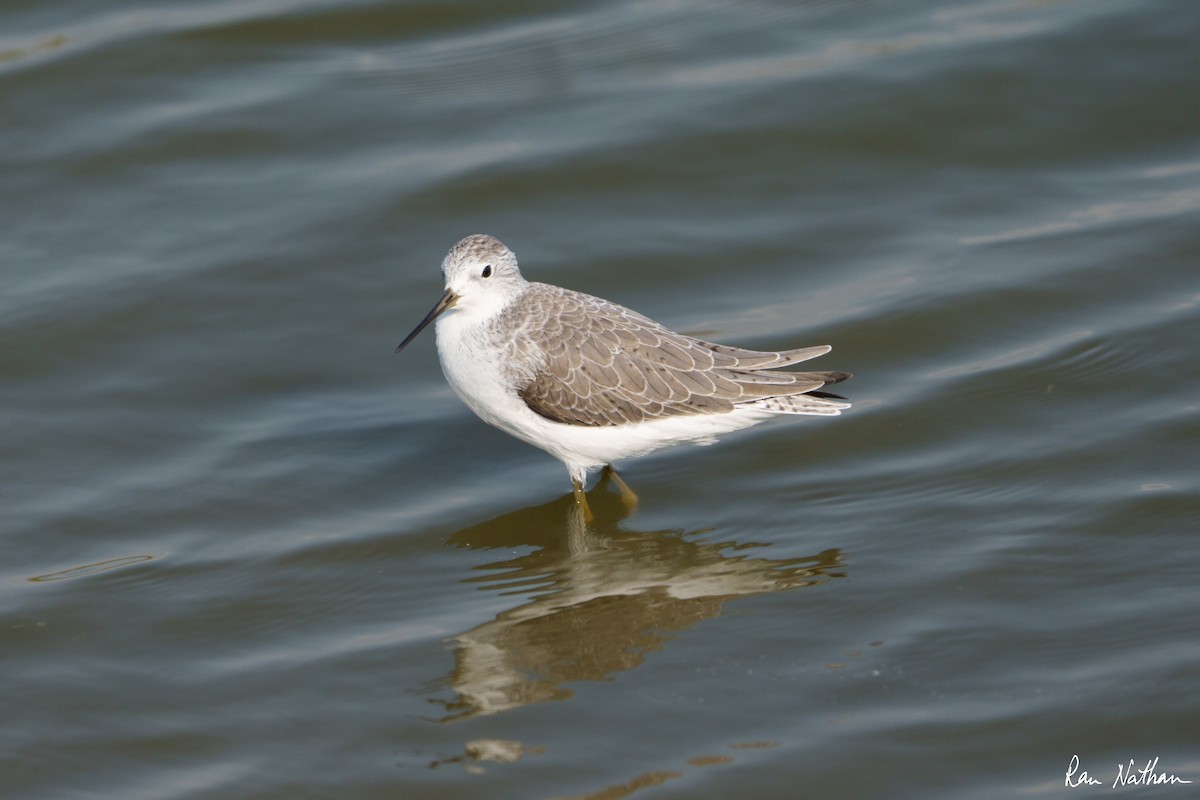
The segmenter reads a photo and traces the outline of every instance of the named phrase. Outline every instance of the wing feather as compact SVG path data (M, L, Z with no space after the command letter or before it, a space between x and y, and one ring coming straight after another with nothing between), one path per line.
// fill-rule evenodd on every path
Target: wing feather
M586 426L610 426L668 416L730 412L739 405L782 413L833 414L846 405L806 394L850 377L844 372L768 372L822 355L832 349L825 345L778 352L756 351L712 343L675 333L638 313L596 297L544 284L531 283L508 323L513 326L513 341L542 356L532 369L514 367L516 391L531 410L553 421Z

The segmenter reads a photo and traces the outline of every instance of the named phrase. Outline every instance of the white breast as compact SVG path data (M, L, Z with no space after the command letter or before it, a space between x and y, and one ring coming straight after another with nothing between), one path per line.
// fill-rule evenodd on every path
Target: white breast
M517 436L514 426L522 414L531 414L506 376L507 371L501 361L504 351L488 338L493 333L489 325L470 314L452 311L438 320L435 329L440 362L448 382L459 397L483 420Z

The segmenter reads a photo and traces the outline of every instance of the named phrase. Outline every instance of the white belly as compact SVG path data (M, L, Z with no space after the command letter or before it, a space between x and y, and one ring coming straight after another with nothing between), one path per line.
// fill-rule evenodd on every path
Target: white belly
M482 326L469 326L469 315L449 313L436 323L437 344L442 369L453 390L484 421L553 455L565 464L573 479L582 481L589 470L676 444L687 443L709 444L718 435L754 424L772 415L768 412L746 409L719 414L673 416L652 421L612 426L579 426L551 421L530 410L506 377L506 371L497 360L498 349L487 341L488 330Z

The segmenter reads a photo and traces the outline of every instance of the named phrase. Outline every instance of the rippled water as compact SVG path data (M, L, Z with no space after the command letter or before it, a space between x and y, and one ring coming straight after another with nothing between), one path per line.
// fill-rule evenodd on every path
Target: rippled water
M1194 783L1124 789L1141 797L1190 798L1199 782L1200 367L1199 5L1187 1L935 2L448 4L278 2L9 3L0 13L0 509L0 784L4 798L690 798L1106 796L1129 760ZM642 504L631 516L607 486L593 492L594 525L576 519L560 463L478 422L444 384L429 335L396 357L391 350L441 293L438 265L448 246L470 232L491 232L514 248L528 277L607 296L689 334L762 349L831 343L820 368L852 370L852 410L837 419L777 420L723 440L622 465ZM1100 786L1064 786L1075 755Z

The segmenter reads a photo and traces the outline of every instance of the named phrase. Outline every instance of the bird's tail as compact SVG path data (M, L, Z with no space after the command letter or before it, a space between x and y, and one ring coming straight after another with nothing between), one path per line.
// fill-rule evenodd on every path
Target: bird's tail
M761 398L745 403L738 404L738 407L759 409L773 413L832 416L840 414L842 410L849 408L851 404L838 396L817 392Z

